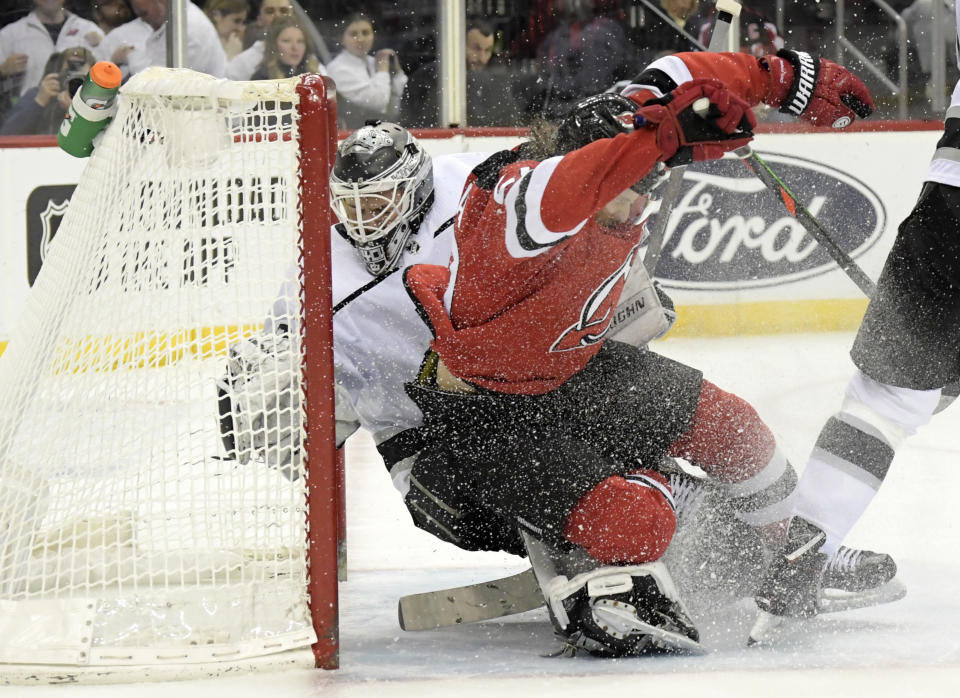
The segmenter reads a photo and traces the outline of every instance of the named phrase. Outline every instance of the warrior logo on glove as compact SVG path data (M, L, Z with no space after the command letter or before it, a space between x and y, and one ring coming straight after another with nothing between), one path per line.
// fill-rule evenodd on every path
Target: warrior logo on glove
M875 108L868 90L862 81L843 67L826 59L820 59L806 52L785 50L761 59L761 63L771 74L771 87L765 102L779 108L779 112L791 114L817 126L829 125L836 129L847 128L857 117L864 118L870 115Z
M818 66L807 52L796 52L799 69L795 80L792 99L788 96L784 109L799 117L807 107L812 96L818 72Z

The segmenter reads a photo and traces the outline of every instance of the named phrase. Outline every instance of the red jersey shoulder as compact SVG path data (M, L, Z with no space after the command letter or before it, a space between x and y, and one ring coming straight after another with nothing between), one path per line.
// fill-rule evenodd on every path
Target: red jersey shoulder
M534 161L520 161L512 164L502 169L493 188L492 193L494 200L499 204L503 204L510 189L520 183L524 177L534 169L538 163Z

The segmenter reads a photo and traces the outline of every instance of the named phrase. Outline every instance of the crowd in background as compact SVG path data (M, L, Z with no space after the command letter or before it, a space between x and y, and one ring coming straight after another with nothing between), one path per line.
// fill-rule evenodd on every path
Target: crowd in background
M331 75L337 83L341 127L355 128L372 118L395 120L412 127L440 126L439 76L435 3L388 0L333 0L201 0L186 3L186 65L192 69L236 80L285 78L311 72ZM466 62L467 126L516 126L537 117L558 118L582 97L609 89L663 54L698 49L709 44L715 13L713 0L467 0ZM95 60L112 60L127 77L150 66L165 64L167 0L15 0L0 11L0 134L55 133L79 81ZM760 55L775 52L785 44L834 56L834 2L784 3L779 19L775 0L755 0L745 4L740 23L741 50ZM944 2L943 20L953 23L953 0L888 0L907 19L910 30L908 58L912 117L934 119L929 102L931 4ZM893 76L899 61L890 24L871 0L851 0L847 4L859 47ZM951 69L956 32L952 24L943 30ZM877 93L881 117L884 105L882 88Z

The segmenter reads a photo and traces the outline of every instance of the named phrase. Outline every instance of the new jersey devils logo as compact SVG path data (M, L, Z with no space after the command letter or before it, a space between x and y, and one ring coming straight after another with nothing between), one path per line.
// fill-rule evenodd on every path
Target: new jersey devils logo
M563 332L550 348L551 352L569 351L593 345L601 341L609 330L614 309L620 297L622 290L639 250L639 245L632 249L620 267L608 277L601 284L588 298L581 310L578 321Z

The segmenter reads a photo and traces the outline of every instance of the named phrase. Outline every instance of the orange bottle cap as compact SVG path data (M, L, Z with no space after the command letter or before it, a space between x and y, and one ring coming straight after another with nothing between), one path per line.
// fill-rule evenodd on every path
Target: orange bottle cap
M118 66L111 62L107 61L100 61L93 65L90 71L90 78L99 86L106 89L110 89L119 87L122 81L122 73Z

